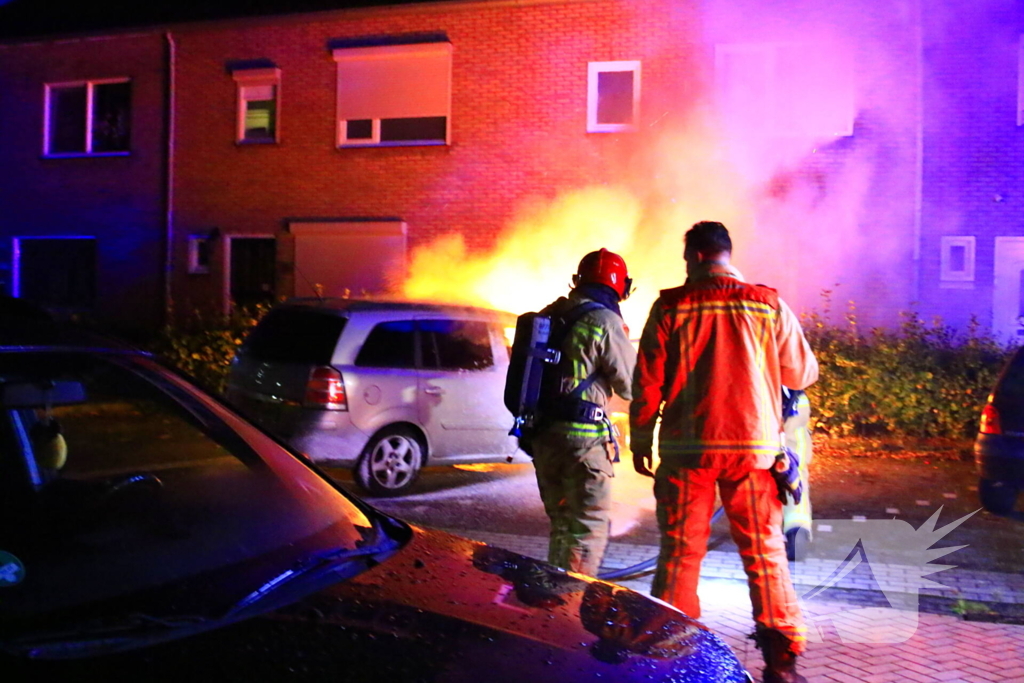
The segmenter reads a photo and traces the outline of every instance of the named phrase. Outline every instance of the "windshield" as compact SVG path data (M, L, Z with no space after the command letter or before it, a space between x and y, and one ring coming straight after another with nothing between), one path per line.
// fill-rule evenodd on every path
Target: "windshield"
M68 353L0 353L0 596L0 639L40 629L72 628L84 622L142 613L155 618L206 618L230 613L309 564L311 558L353 558L395 545L368 511L354 504L272 439L147 358Z

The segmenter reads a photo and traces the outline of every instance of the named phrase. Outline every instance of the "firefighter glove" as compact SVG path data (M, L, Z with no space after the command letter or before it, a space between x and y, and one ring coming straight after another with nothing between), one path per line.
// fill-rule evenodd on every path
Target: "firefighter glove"
M800 472L800 464L799 455L793 450L784 446L783 449L777 456L771 471L777 485L780 499L785 505L787 493L791 496L797 505L801 502L803 490L803 484Z

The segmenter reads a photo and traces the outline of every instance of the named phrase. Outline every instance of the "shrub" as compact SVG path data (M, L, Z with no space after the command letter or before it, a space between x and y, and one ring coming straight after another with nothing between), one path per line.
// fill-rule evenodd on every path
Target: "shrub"
M982 331L974 318L963 333L958 333L937 319L929 326L915 312L901 313L901 325L895 330L877 328L864 333L859 327L852 301L842 325L829 324L830 290L823 294L825 309L804 317L805 332L820 364L820 379L807 391L812 404L815 429L835 435L860 435L883 434L920 437L964 437L975 433L983 404L1011 350Z
M257 304L251 307L235 309L230 315L209 316L196 311L183 323L164 327L151 346L151 350L165 362L190 377L206 390L218 395L223 395L232 358L245 336L270 308L269 304Z

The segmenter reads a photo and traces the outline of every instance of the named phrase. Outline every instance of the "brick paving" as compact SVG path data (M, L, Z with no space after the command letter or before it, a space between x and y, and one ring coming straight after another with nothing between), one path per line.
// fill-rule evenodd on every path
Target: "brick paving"
M932 584L919 590L922 595L945 599L940 607L917 602L914 568L873 564L872 571L884 576L888 590L884 595L875 583L852 572L832 588L801 602L809 628L809 649L801 660L801 672L813 683L1024 683L1024 625L965 621L948 610L953 598L1024 605L1024 576L952 568L933 577L943 585ZM703 610L702 621L724 638L756 680L760 681L761 656L747 636L753 629L745 579L736 551L711 551L704 562L699 592ZM452 531L532 557L546 558L547 538L485 532ZM798 594L804 594L828 576L836 564L811 558L790 565ZM656 547L611 543L601 571L633 565L656 555ZM620 582L640 592L649 593L650 576ZM904 586L902 609L893 608L893 586Z

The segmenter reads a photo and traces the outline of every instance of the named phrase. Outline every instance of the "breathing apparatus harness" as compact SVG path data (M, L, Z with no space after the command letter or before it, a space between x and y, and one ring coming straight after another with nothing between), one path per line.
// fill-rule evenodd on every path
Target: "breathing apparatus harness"
M581 398L597 379L597 372L592 372L567 394L561 393L562 379L566 375L561 348L563 342L576 323L586 314L606 306L595 301L584 301L560 315L553 314L551 305L539 313L527 313L518 318L505 391L505 404L516 419L509 434L518 438L521 450L532 456L532 438L551 421L577 422L606 425L610 439L615 446L615 461L619 459L618 445L614 438L614 430L609 417L602 406Z

